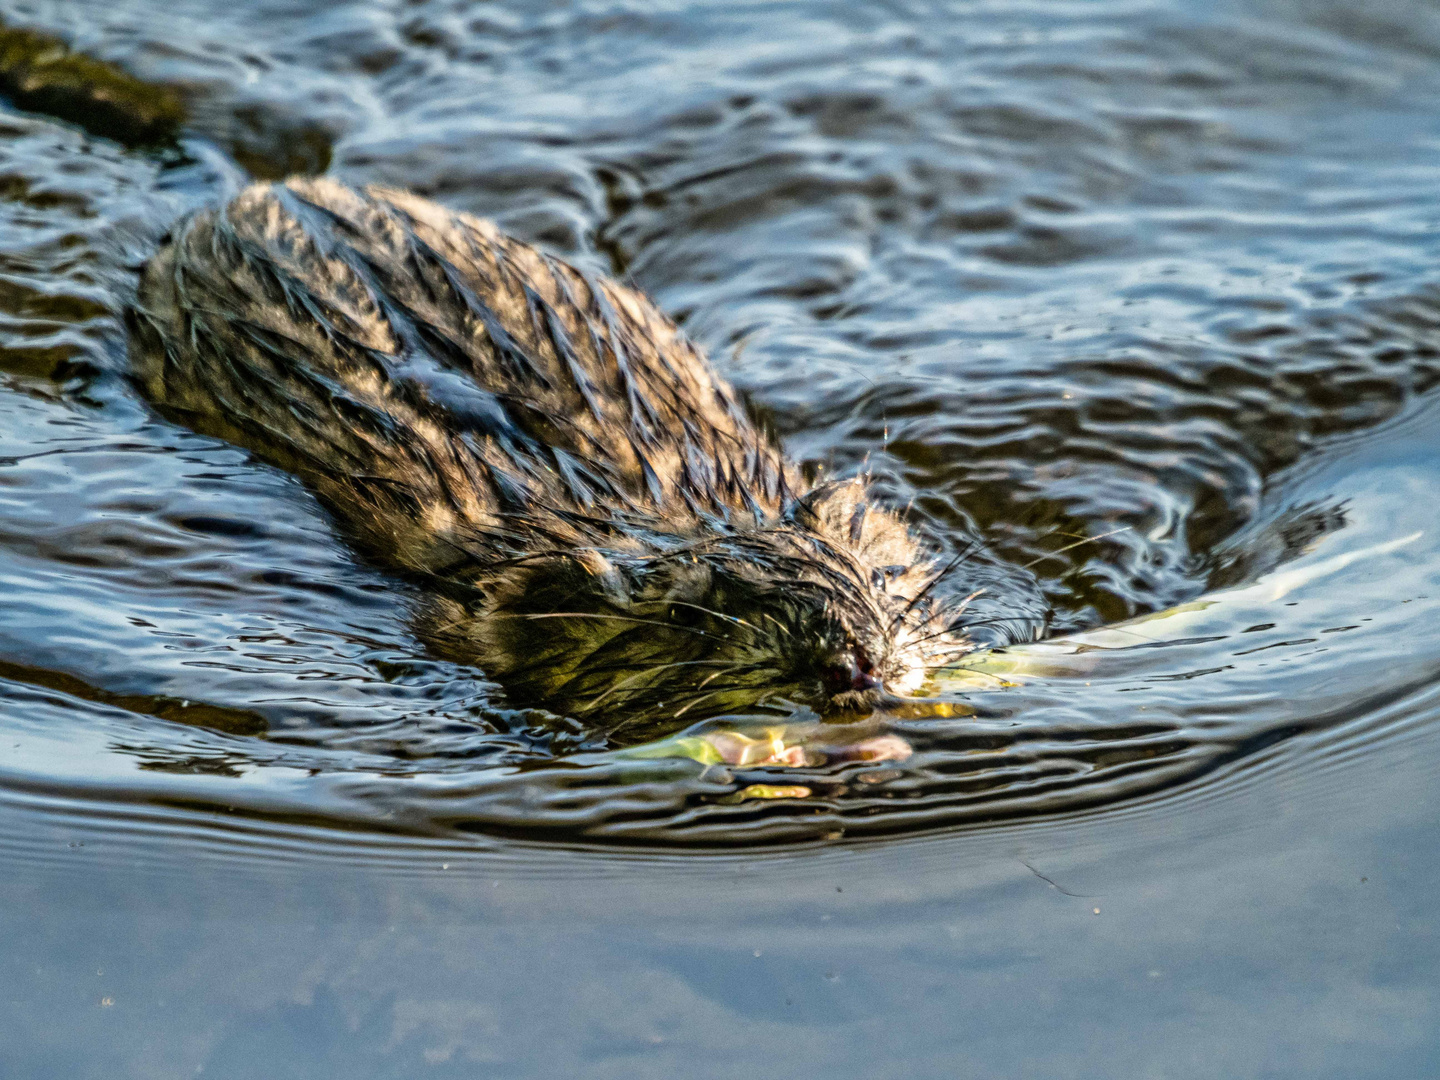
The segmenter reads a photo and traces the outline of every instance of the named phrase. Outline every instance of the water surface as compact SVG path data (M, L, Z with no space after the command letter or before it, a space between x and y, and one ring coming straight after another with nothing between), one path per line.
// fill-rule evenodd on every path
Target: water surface
M13 1076L749 1075L763 1067L837 1075L1420 1076L1435 1059L1436 542L1440 264L1440 20L1428 4L1158 3L293 3L4 4L7 22L39 28L187 96L190 118L177 148L127 148L42 116L0 113L0 755L6 985L15 988L0 1061ZM258 178L297 171L411 187L656 296L807 464L842 475L865 471L945 551L983 539L977 617L998 642L1076 633L1083 649L1024 647L1025 674L949 687L964 715L893 720L917 751L912 760L808 769L809 799L731 802L743 784L796 781L794 769L706 774L695 762L618 762L561 720L513 709L479 671L429 659L410 628L415 588L354 556L295 479L156 417L129 387L119 318L139 265L173 217ZM1107 634L1098 628L1200 600L1215 603Z

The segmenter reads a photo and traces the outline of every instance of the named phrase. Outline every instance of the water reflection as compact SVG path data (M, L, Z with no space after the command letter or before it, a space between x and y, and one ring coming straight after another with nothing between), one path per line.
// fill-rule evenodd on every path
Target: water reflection
M8 787L414 834L499 834L613 843L752 844L952 828L1236 782L1286 738L1334 755L1429 687L1430 440L1425 420L1386 427L1433 387L1440 355L1434 211L1436 40L1406 4L1355 12L1280 4L1047 6L690 4L644 12L593 5L230 5L123 0L98 13L41 5L33 22L184 95L190 118L178 151L142 153L10 110L0 131L0 652ZM254 176L331 169L348 180L394 182L482 214L593 269L626 275L678 316L806 462L842 473L863 469L951 552L980 537L973 619L998 642L1082 632L1236 589L1156 647L1088 652L1084 670L1048 671L1045 647L1011 653L1033 667L947 685L965 715L885 717L913 757L707 771L702 761L621 758L561 718L511 708L479 672L427 659L410 628L415 588L353 558L295 480L153 417L128 388L117 314L133 287L134 268L175 215ZM1243 590L1356 550L1367 556L1266 602ZM733 799L751 788L806 789L804 798Z

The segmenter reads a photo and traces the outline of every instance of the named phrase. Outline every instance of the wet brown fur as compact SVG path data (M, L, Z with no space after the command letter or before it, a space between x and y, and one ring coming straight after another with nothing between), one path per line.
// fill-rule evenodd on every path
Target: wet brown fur
M325 178L250 186L223 208L198 213L180 225L147 267L130 321L135 379L153 403L197 430L229 439L300 475L368 551L433 583L435 597L420 625L429 646L443 655L479 665L520 702L544 705L630 739L777 696L829 708L873 701L869 683L903 680L964 650L928 594L934 568L895 514L870 502L859 480L810 488L671 321L635 290L582 272L498 232L493 225L398 190L348 188Z

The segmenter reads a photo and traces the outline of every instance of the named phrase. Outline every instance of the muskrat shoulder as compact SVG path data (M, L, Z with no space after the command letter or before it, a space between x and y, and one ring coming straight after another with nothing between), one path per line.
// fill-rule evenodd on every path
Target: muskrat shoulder
M826 709L872 702L881 687L905 691L969 646L946 631L947 615L930 595L935 569L896 514L871 502L860 480L809 487L691 343L641 293L596 277L499 233L492 224L395 189L354 190L324 178L249 186L224 207L198 213L177 226L147 266L129 320L135 380L153 403L196 430L226 438L301 476L366 550L430 582L435 597L420 625L428 645L442 655L480 666L518 702L542 705L628 738L778 697Z

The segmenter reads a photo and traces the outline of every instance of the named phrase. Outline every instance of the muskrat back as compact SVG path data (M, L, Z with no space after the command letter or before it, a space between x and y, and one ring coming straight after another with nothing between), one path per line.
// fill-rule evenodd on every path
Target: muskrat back
M442 655L482 667L519 703L542 705L632 739L702 716L785 698L823 709L871 704L883 688L907 690L969 646L946 630L950 611L933 599L934 567L895 514L871 502L860 480L809 487L677 328L641 293L582 271L500 233L492 224L395 189L354 190L324 178L250 186L222 208L200 212L178 226L146 267L129 321L135 377L143 392L167 413L200 431L233 441L302 477L365 550L430 582L434 596L419 623L428 645Z

